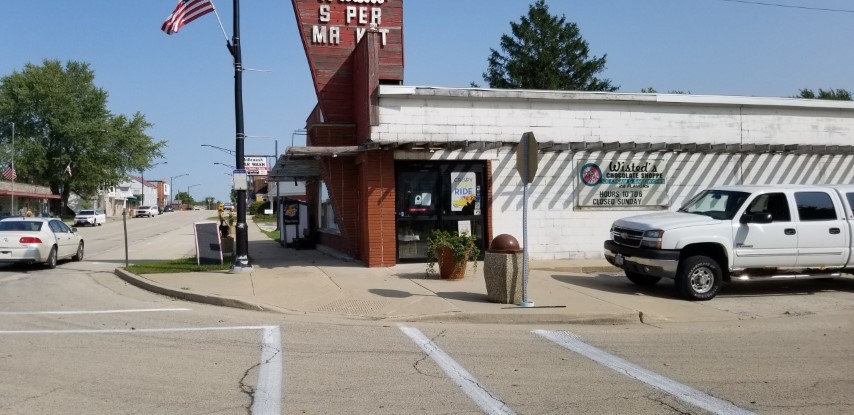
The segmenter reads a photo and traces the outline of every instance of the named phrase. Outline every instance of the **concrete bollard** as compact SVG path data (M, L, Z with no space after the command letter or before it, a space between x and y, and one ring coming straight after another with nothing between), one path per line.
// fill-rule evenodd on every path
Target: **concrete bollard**
M509 304L516 304L522 300L522 266L523 256L517 240L512 235L503 234L495 237L484 257L484 276L488 298L494 302Z

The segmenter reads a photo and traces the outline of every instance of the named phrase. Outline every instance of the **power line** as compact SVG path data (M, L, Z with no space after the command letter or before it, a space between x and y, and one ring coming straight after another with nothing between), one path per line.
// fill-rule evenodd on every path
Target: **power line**
M833 12L844 13L854 13L854 10L838 9L803 6L789 5L773 3L755 1L743 0L718 0L720 1L756 5L773 7L788 8L817 11Z

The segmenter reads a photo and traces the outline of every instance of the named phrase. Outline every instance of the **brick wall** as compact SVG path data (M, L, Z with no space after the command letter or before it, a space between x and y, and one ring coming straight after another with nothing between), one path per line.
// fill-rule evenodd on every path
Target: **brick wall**
M359 174L359 230L358 237L360 257L369 267L386 266L393 266L396 262L395 197L395 177L393 151L370 151L359 156L356 161Z

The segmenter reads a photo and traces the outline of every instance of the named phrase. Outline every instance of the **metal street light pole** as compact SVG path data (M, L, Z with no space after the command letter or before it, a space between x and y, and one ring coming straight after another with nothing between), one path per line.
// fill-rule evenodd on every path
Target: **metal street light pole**
M144 198L145 196L145 186L146 188L144 177L144 170L146 169L142 169L141 171L140 169L141 177L141 205L139 206L145 206ZM158 165L167 164L168 162L163 162L154 163L148 167L149 169L153 167Z
M170 193L169 197L170 201L170 205L174 205L173 190L173 182L174 178L178 178L184 176L188 176L188 174L182 174L170 177Z
M235 170L245 170L244 149L245 134L242 89L242 56L240 42L240 17L239 0L233 0L233 35L229 50L233 56L234 68L235 128ZM246 221L246 191L244 187L237 191L237 207L235 253L232 271L237 272L248 271L252 269L248 256L248 229Z
M201 184L195 184L193 185L189 185L187 191L188 205L189 208L190 203L192 200L191 196L190 195L190 189L199 185Z
M235 169L235 166L219 162L213 162L213 164L217 165L221 165L231 169Z

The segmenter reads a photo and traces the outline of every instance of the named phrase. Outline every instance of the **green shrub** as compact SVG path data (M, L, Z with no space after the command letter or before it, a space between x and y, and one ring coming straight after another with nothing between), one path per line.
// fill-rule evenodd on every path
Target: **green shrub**
M250 215L255 215L263 212L265 208L268 208L269 202L265 201L256 201L251 204L248 209Z

